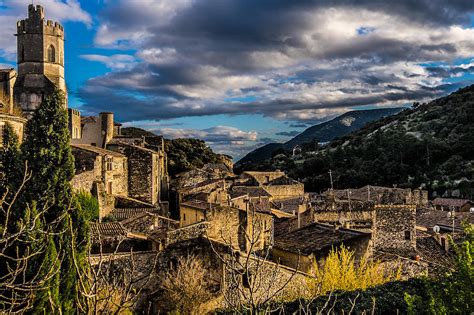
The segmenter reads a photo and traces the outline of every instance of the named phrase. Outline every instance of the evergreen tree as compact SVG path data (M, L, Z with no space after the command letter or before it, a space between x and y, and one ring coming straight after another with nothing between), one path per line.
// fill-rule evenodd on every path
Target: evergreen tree
M65 98L62 92L56 91L41 104L34 113L33 117L28 122L26 126L26 131L28 136L23 145L23 152L32 176L28 188L27 194L28 200L37 200L39 205L45 206L46 205L50 206L45 216L46 223L49 224L56 220L68 210L72 199L72 190L70 182L74 175L74 161L71 153L69 132L68 127L68 118L64 103Z
M40 301L46 297L56 296L56 292L59 292L58 300L63 314L70 314L75 312L78 295L78 275L75 267L74 258L85 259L86 242L88 233L86 220L78 202L74 198L70 182L74 175L74 162L70 147L70 139L68 127L68 119L64 104L64 96L61 91L57 91L40 105L27 125L26 129L28 136L22 147L24 156L31 174L31 179L24 195L23 206L26 207L36 200L38 209L48 209L44 214L43 221L45 225L54 235L54 242L48 244L48 249L43 256L48 259L50 265L56 263L51 259L56 254L61 260L59 281L51 281L49 285L48 294L37 295L39 300L35 305L45 305ZM76 261L78 266L83 266L85 261Z
M0 197L7 193L11 196L15 192L18 187L22 177L21 158L19 147L19 140L11 125L8 123L4 125L3 146L0 150Z

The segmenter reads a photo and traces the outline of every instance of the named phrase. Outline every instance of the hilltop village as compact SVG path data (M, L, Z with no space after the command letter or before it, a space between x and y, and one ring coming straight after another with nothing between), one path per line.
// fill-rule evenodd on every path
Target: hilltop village
M452 268L453 258L448 235L460 240L463 236L462 221L472 222L472 203L468 200L439 198L429 201L428 191L376 186L352 187L343 190L329 189L321 194L306 192L304 185L280 171L234 174L232 161L222 156L222 163L214 163L170 177L163 136L133 137L122 135L121 124L114 120L114 113L101 113L97 116L82 116L79 110L68 107L70 143L75 163L75 175L71 183L75 192L88 192L97 199L100 211L97 222L91 222L91 249L89 260L96 266L107 264L114 268L107 276L122 279L117 283L128 283L140 293L135 306L151 305L155 311L171 308L160 284L164 274L175 268L182 257L196 256L205 270L214 306L227 307L250 292L262 301L291 296L297 291L304 295L306 279L323 267L332 249L342 246L353 251L355 261L378 260L393 270L399 270L401 280L423 274L434 275ZM5 124L10 124L21 139L26 137L24 126L36 108L56 89L67 93L64 75L64 30L60 24L46 19L42 6L29 5L27 18L17 23L18 69L0 69L0 93L4 95L0 101L0 141Z

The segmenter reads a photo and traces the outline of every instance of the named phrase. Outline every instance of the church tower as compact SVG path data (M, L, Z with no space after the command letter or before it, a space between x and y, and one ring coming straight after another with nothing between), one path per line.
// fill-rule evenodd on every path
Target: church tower
M44 9L39 5L30 4L28 7L28 18L17 22L17 50L18 76L14 86L14 96L15 100L21 107L26 116L30 118L34 111L41 103L44 99L56 89L63 91L66 98L65 103L67 107L67 93L64 75L64 29L59 23L44 19Z

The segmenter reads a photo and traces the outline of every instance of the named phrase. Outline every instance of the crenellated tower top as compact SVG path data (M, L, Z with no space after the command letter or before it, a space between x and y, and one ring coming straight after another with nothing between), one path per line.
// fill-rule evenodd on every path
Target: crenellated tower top
M23 110L27 115L31 114L48 95L55 89L61 90L67 95L66 86L64 76L64 31L63 27L60 23L45 19L45 13L42 6L30 4L28 7L28 17L17 22L17 35L18 79L15 85L14 93L16 101L20 104Z

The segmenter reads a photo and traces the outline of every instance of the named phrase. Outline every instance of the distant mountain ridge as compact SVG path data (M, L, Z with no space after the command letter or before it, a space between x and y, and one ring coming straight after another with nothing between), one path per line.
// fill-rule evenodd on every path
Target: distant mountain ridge
M315 140L319 142L327 142L350 133L363 127L368 123L387 116L393 115L400 112L404 108L380 108L382 109L361 110L349 111L331 120L308 128L298 135L284 143L269 143L249 153L236 163L240 165L259 162L272 157L272 153L279 149L292 150L296 145L300 145L311 142Z
M358 188L367 185L410 188L420 188L430 190L432 198L440 195L474 199L474 122L474 84L448 95L423 104L415 103L412 108L407 108L397 114L385 117L370 123L358 130L333 140L327 146L315 148L304 146L300 155L293 157L289 151L259 163L246 164L237 171L252 170L268 171L277 169L287 172L289 176L304 182L306 190L318 192L324 191L333 185L336 189ZM328 172L331 172L332 184Z

